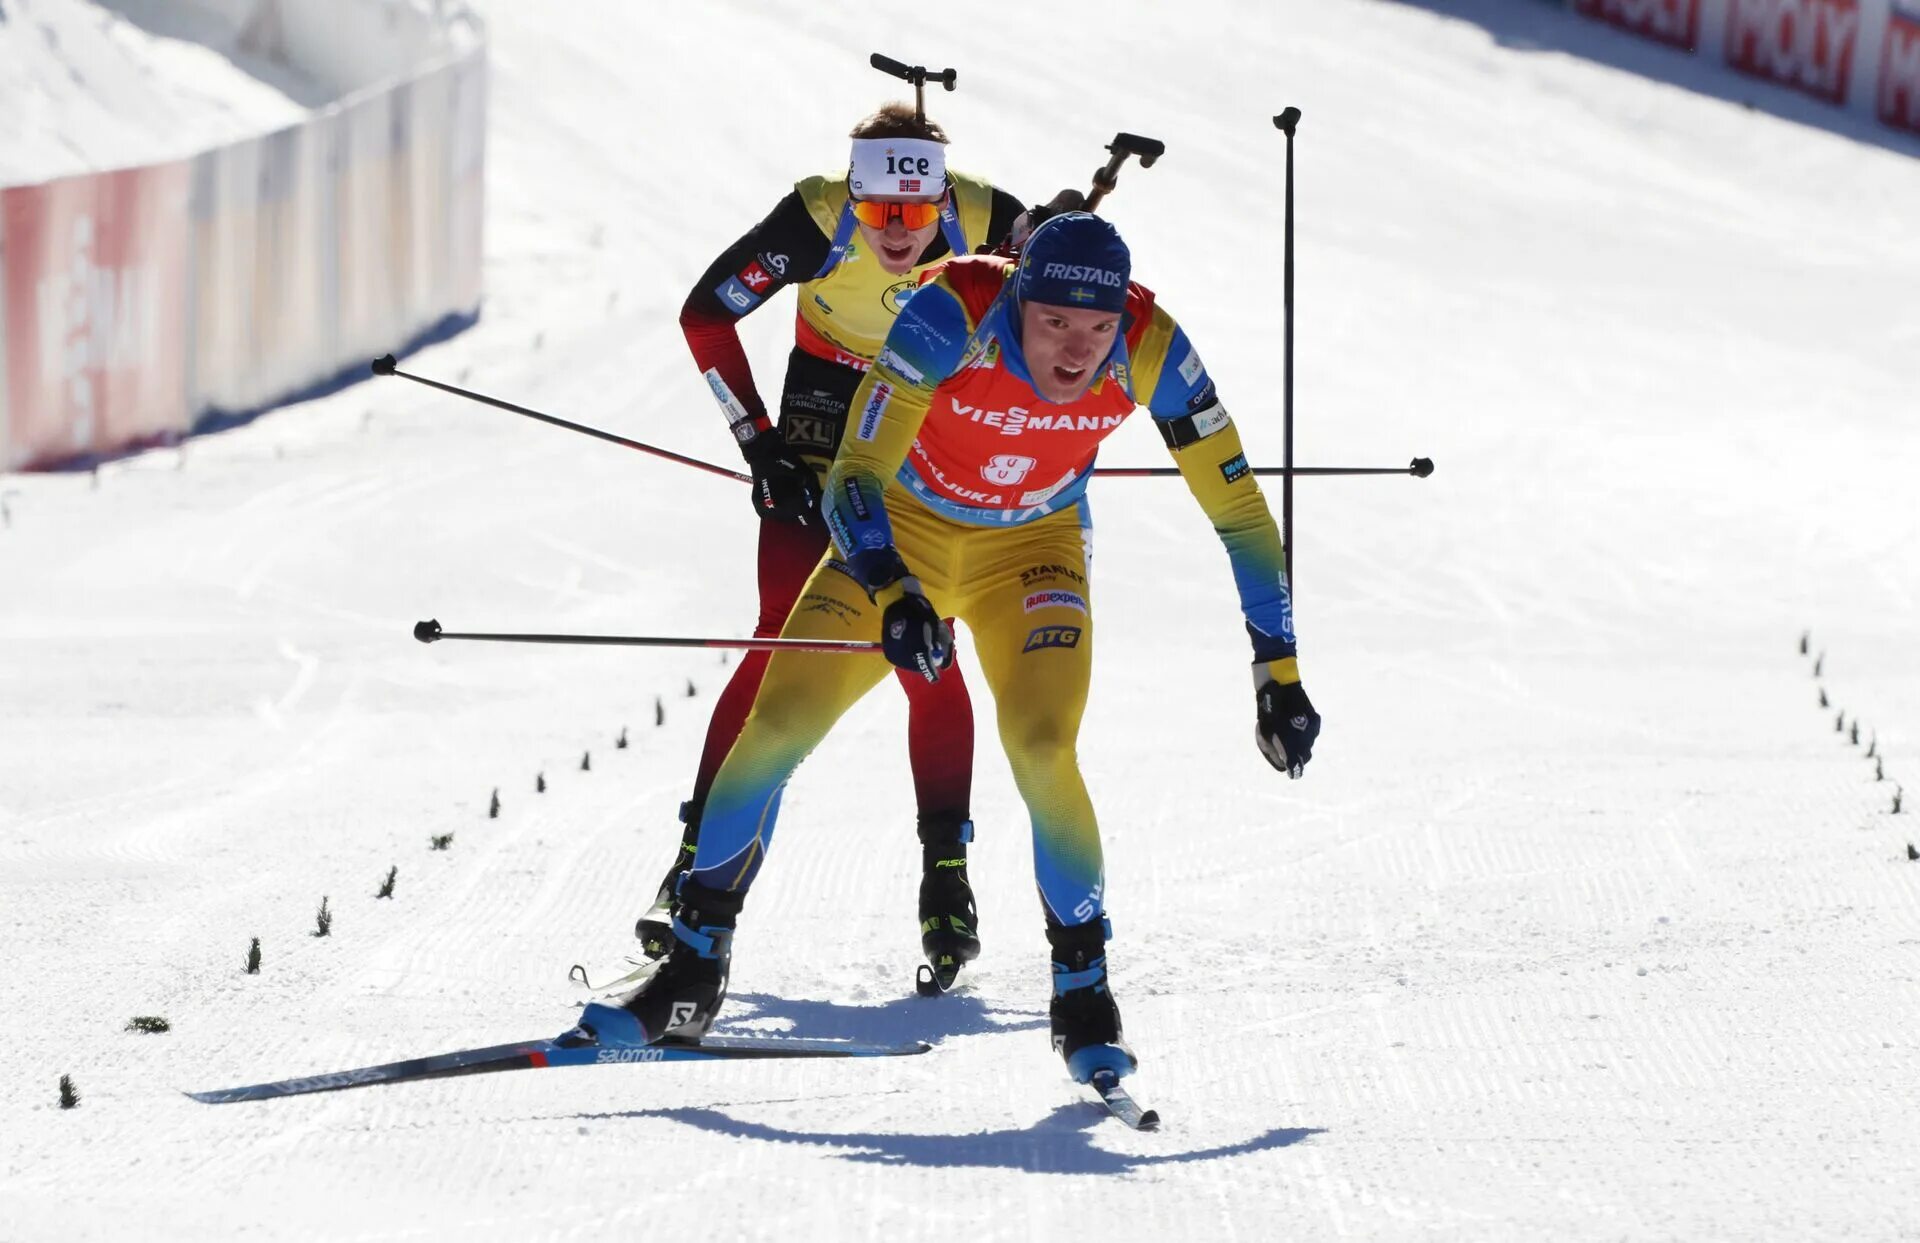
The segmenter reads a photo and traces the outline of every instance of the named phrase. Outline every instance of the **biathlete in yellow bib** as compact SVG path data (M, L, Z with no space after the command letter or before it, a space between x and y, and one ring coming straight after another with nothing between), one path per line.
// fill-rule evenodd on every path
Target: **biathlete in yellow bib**
M782 634L789 638L880 639L886 657L780 653L772 659L754 709L709 790L697 853L674 898L671 953L621 1004L646 1042L705 1034L725 997L733 931L749 887L767 852L788 778L846 710L895 666L934 686L952 678L949 614L966 622L997 705L999 734L1031 820L1036 874L1052 956L1051 1038L1075 1080L1134 1069L1108 979L1106 897L1100 833L1077 763L1076 737L1088 691L1093 628L1085 491L1099 443L1140 405L1146 405L1186 482L1225 545L1252 644L1257 746L1275 767L1302 776L1321 724L1300 682L1281 539L1231 421L1193 344L1147 288L1130 282L1130 254L1112 225L1088 213L1066 213L1040 224L1015 262L984 256L952 260L906 304L852 402L849 426L827 481L824 509L836 555L815 570Z
M829 543L818 509L822 477L840 445L850 401L905 302L936 263L1003 241L1021 211L1019 200L979 178L946 168L946 133L907 104L890 104L854 126L847 170L801 180L760 223L721 253L696 283L680 313L685 339L752 471L754 511L762 518L758 543L759 614L755 637L776 636ZM964 682L955 675L937 682L902 674L909 703L908 748L917 797L923 873L918 902L923 949L947 979L979 951L976 910L966 872L973 737L972 707ZM747 716L768 664L764 651L743 660L716 703L690 798L680 807L684 828L679 848L636 932L646 953L657 957L669 948L673 886L695 855L710 784ZM777 427L757 391L736 324L791 283L797 294L796 336L779 401Z

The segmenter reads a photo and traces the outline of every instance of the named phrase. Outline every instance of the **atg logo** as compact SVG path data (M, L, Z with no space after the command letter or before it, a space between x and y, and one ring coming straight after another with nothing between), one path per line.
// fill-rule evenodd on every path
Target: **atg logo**
M1042 272L1043 278L1096 284L1116 288L1123 287L1126 282L1121 273L1093 266L1052 262L1044 264Z
M1042 626L1031 631L1022 649L1024 654L1047 648L1077 648L1083 632L1081 627L1071 626Z

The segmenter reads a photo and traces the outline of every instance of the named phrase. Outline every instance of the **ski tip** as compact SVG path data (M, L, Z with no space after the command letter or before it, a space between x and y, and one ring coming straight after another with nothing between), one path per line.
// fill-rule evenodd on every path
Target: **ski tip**
M1142 1112L1138 1126L1139 1130L1158 1130L1160 1125L1160 1117L1156 1110L1149 1109Z
M576 983L583 987L592 988L583 964L574 964L569 968L568 977L571 982Z

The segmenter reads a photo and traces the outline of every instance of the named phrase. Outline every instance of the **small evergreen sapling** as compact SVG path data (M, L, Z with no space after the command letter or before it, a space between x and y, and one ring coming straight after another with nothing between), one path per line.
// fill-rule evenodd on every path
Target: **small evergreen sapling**
M79 1102L79 1096L69 1074L62 1074L59 1081L59 1105L62 1110L75 1108Z
M164 1033L170 1030L170 1023L162 1016L145 1015L132 1017L126 1025L125 1031L152 1034Z
M259 973L261 964L261 951L260 940L257 936L252 938L245 968L247 974L254 975Z
M392 898L397 874L397 865L392 865L389 871L376 895L377 899L388 899Z
M316 930L311 934L315 937L326 937L330 935L333 916L330 910L328 898L324 895L322 901L316 913Z

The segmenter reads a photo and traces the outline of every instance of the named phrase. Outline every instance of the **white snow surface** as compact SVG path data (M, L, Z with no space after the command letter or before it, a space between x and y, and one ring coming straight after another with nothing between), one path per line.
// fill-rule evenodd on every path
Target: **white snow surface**
M1303 464L1438 463L1431 480L1302 480L1296 494L1302 669L1327 726L1306 780L1286 782L1254 750L1244 640L1223 555L1177 483L1097 485L1099 660L1080 752L1108 845L1115 987L1162 1132L1129 1133L1066 1079L1045 1038L1046 963L1024 819L981 698L974 868L987 952L956 996L912 997L918 864L898 693L871 695L801 770L738 937L727 1029L936 1041L931 1055L888 1062L633 1066L497 1075L212 1108L179 1093L560 1032L577 1013L566 967L616 956L670 856L707 713L728 670L713 653L416 645L414 619L465 629L747 634L755 521L738 486L390 379L88 474L7 477L0 542L0 906L8 932L0 1005L0 1237L1144 1239L1883 1239L1920 1237L1920 1004L1920 827L1915 361L1920 345L1919 161L1399 4L1344 0L907 8L790 0L757 5L493 5L487 300L478 328L410 359L410 369L725 462L729 442L673 320L693 277L799 175L837 163L850 122L891 93L865 53L958 66L959 91L932 95L955 158L1031 199L1080 184L1117 128L1166 140L1157 168L1128 167L1110 204L1137 266L1196 339L1258 462L1280 459L1280 107L1298 104L1298 457ZM763 386L777 385L791 323L785 299L746 325ZM1142 418L1110 443L1107 465L1167 460ZM170 1019L164 1036L121 1030L142 1013ZM324 894L333 935L310 936Z
M0 0L0 145L0 185L30 184L79 173L160 162L298 123L309 108L328 102L333 93L288 67L243 52L200 13L156 8L138 24L119 11L85 0Z

